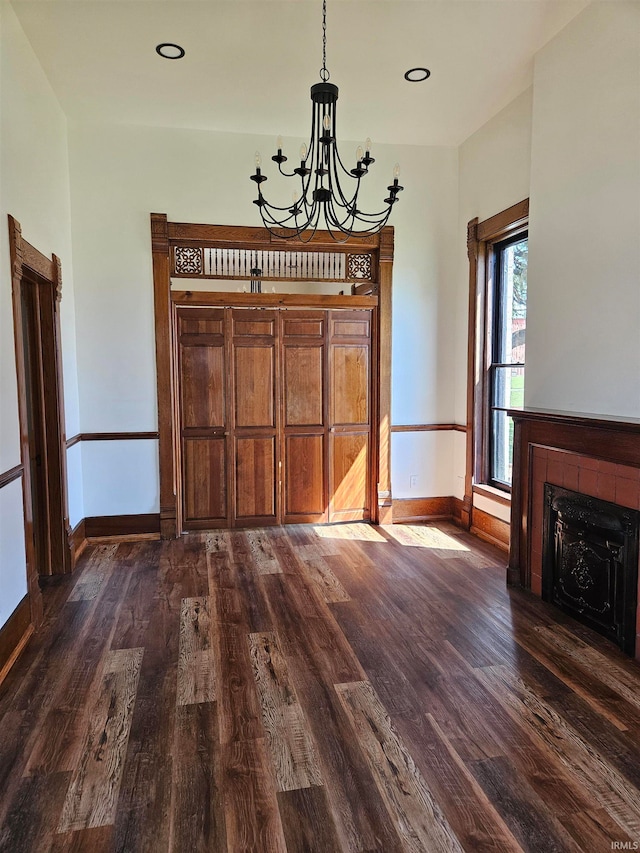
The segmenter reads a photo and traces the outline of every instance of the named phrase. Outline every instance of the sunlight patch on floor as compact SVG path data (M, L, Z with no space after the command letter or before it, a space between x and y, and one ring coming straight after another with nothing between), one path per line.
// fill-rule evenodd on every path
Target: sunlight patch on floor
M409 547L418 547L436 549L444 551L469 552L469 548L458 539L447 534L435 527L418 525L399 524L401 525L385 526L386 533L400 544Z
M346 524L315 526L312 528L317 536L324 539L338 539L359 541L382 542L388 541L370 525L366 523L355 523L353 524Z

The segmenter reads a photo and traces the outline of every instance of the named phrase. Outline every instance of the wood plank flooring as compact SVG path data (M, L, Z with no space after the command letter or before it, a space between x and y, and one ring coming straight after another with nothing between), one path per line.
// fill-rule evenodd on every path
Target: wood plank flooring
M91 546L83 556L78 572L44 589L45 622L0 689L0 853L139 853L406 853L602 851L640 848L640 667L604 640L529 594L505 587L504 555L469 535L445 523L379 528L358 524L194 533L173 542L144 541Z

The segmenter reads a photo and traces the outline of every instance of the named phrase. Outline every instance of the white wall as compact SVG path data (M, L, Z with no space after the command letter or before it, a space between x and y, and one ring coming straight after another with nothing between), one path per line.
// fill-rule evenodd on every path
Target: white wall
M66 420L68 431L78 429L78 402L75 363L74 299L71 254L70 207L66 120L52 91L10 6L0 4L0 444L0 473L20 464L20 453L7 219L9 212L21 223L25 239L47 255L54 252L60 256L63 264L63 297L61 311ZM16 481L0 491L0 625L4 623L26 592L26 581L21 484ZM81 479L73 468L70 489L76 520L82 511Z
M640 417L640 3L593 3L537 55L535 63L532 149L527 350L526 406Z
M455 422L466 424L469 266L466 250L466 235L467 223L476 216L481 222L529 196L532 113L533 91L529 88L463 143L459 150L459 212L456 248L458 262L456 330L455 383ZM463 498L466 460L466 434L455 432L453 438L453 495ZM499 504L480 500L481 508L498 516L504 515L503 508Z
M84 508L86 517L110 515L150 513L158 511L159 495L158 440L136 440L119 441L92 441L82 442L82 470L91 472L91 476L85 476L84 489Z
M69 132L75 277L77 281L77 336L82 432L151 431L157 428L152 279L149 212L164 212L174 221L246 225L261 224L252 202L255 186L249 181L255 148L261 148L265 162L276 141L270 138L180 130L71 123ZM369 178L371 205L378 203L389 182L395 161L400 160L405 188L392 220L397 232L394 275L393 423L451 422L453 415L453 389L446 370L453 357L452 329L455 312L455 228L457 220L457 154L455 149L378 146L375 151L376 163ZM145 450L138 459L136 501L127 485L130 456L118 449L117 442L82 443L86 515L157 511L157 459ZM415 440L416 457L412 463L420 480L412 495L451 494L451 481L432 483L433 455L450 456L448 436L420 433ZM406 440L393 435L393 480L408 465ZM285 140L285 149L296 150L301 142ZM268 189L277 194L277 179L273 175Z
M0 591L0 627L4 624L27 592L25 542L23 522L22 480L16 480L0 490Z

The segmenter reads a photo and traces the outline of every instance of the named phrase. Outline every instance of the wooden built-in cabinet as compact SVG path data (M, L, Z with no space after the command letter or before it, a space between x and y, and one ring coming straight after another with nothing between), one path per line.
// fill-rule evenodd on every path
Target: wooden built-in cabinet
M284 523L366 520L371 517L372 367L372 310L302 310L180 306L176 308L181 471L182 517L184 529L266 525Z

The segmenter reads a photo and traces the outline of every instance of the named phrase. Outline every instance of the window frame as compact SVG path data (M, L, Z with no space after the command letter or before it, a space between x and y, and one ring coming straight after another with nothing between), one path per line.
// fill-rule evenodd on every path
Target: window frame
M505 318L502 289L503 280L502 261L503 252L511 246L528 239L528 227L517 230L504 239L488 241L488 253L487 274L485 283L487 302L484 330L487 362L485 366L483 422L482 426L484 438L482 469L482 484L510 493L511 485L495 477L493 472L495 432L492 413L514 407L501 407L494 404L495 394L496 374L498 368L525 366L525 362L503 362L500 351L500 340Z
M467 415L467 456L464 505L470 524L474 491L492 494L502 503L510 500L511 487L492 478L490 469L491 415L492 408L490 375L496 331L494 304L497 290L496 273L496 262L498 250L528 235L529 215L529 198L524 200L480 223L477 218L469 222L467 232L467 245L469 264L469 325Z

